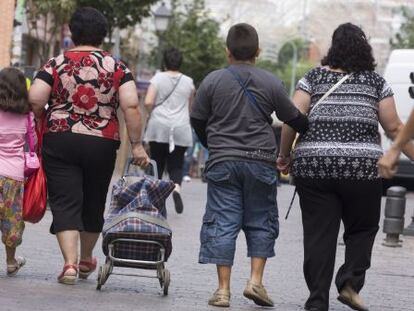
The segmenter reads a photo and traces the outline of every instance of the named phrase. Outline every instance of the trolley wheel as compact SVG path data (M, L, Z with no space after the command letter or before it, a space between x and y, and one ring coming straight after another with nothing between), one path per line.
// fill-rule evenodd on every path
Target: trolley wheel
M164 284L163 285L163 292L164 296L167 296L168 294L168 290L170 283L170 274L169 270L165 269L163 275Z
M101 290L101 288L103 284L102 283L102 274L103 266L100 266L98 272L97 282L97 286L96 288L97 290Z
M112 271L112 265L109 263L105 263L107 264L102 265L102 276L101 283L103 286L106 282L108 278Z
M109 274L112 274L113 269L113 265L111 260L108 258L107 259L106 257L105 266L108 266L108 270Z
M159 281L161 289L162 287L163 289L164 279L164 266L163 264L158 266L157 267L157 277Z

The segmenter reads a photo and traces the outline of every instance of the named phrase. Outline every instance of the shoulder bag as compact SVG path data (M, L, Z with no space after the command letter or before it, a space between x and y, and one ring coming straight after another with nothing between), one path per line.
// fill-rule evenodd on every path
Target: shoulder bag
M270 115L268 115L258 103L256 98L252 92L248 90L247 86L245 84L242 80L240 76L233 70L228 67L225 69L230 72L241 87L244 93L247 97L249 99L249 103L259 112L260 112L265 119L268 124L269 122L270 126L273 122L273 121Z
M313 107L312 106L308 114L308 118L309 117L311 116L312 112L314 112L316 107L317 107L330 95L341 85L348 79L351 77L352 73L346 75L341 79L324 94ZM297 191L296 186L290 204L288 210L286 214L285 219L287 219L292 208ZM295 185L295 182L293 176L291 176L290 181L291 185Z
M38 144L37 153L39 161L39 167L31 176L27 178L24 185L23 206L22 210L23 214L23 220L28 222L35 223L39 222L43 217L45 213L46 209L47 201L47 189L46 178L42 163L41 152L43 138L44 128L44 122L42 122L41 128L36 128L36 132L38 137Z

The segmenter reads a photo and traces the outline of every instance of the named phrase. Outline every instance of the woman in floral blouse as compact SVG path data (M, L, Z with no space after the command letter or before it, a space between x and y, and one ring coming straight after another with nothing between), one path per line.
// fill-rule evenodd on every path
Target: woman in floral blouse
M46 130L42 152L48 184L49 200L53 217L51 232L56 234L64 259L63 272L58 276L58 281L65 284L75 284L77 277L86 278L96 269L97 263L92 253L102 227L106 196L114 167L119 141L119 126L117 116L118 106L123 111L130 140L135 164L145 167L150 161L141 144L141 118L138 106L137 92L133 78L127 67L99 48L107 33L107 20L99 11L92 8L77 9L71 18L70 27L75 48L49 60L38 73L30 91L30 100L37 119L44 115L44 107L48 103L46 114ZM80 261L78 264L78 246L80 240Z

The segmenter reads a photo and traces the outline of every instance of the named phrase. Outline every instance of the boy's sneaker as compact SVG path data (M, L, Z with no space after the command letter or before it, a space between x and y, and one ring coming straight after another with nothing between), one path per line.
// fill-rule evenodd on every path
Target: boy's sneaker
M210 305L218 307L229 307L230 305L230 291L225 289L217 289L209 300L208 303Z
M244 296L249 299L254 301L254 303L260 306L274 307L274 302L270 299L268 295L266 290L263 285L258 285L254 284L250 281L248 281L245 289L243 293Z
M187 175L183 177L183 181L186 182L191 182L191 177Z

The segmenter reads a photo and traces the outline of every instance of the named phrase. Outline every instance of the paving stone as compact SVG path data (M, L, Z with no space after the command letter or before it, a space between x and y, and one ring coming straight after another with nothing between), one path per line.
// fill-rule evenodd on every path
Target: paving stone
M34 225L28 224L24 236L24 241L17 253L27 258L27 265L16 278L8 278L5 273L5 264L0 267L0 311L17 310L69 310L73 311L140 310L218 310L207 305L207 300L216 287L215 266L198 264L199 232L206 199L206 185L196 180L183 186L183 197L185 208L183 215L176 215L170 199L168 203L169 221L173 229L173 252L167 265L172 277L168 298L161 295L158 280L145 278L111 275L101 291L96 291L96 274L92 275L90 280L78 282L77 286L65 286L57 283L56 278L62 267L62 259L55 237L48 233L51 217L50 211L39 224ZM300 212L297 199L288 220L284 219L294 188L286 184L279 188L278 200L280 212L280 236L277 241L275 258L269 259L264 282L270 295L275 301L275 310L292 311L301 310L308 293L302 274L302 263L303 257ZM388 248L381 245L384 234L380 229L373 252L372 268L367 273L366 285L361 294L372 311L414 311L414 238L403 237L403 248ZM241 295L249 275L249 261L246 257L246 249L244 235L240 233L232 277L232 298L230 310L259 310L256 306ZM345 311L350 309L337 302L335 288L331 289L331 311ZM407 195L407 226L413 212L414 194ZM344 247L339 244L337 254L337 269L342 262L344 255ZM99 243L96 253L100 263L105 261ZM132 270L128 269L128 273L149 273L153 271ZM5 262L4 250L0 254L0 263Z

